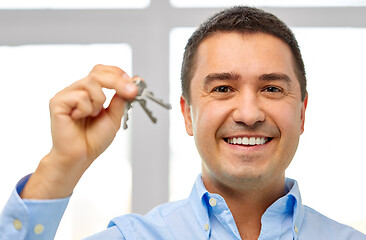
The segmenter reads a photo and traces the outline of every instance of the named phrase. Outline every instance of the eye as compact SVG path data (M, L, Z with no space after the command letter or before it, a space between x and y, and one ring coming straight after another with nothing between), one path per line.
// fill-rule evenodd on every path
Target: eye
M233 90L228 86L219 86L214 88L213 88L212 92L223 93L231 92Z
M267 97L269 98L276 99L282 98L283 96L287 95L286 90L282 88L277 86L265 86L262 90L262 94Z
M273 86L267 86L269 87L265 87L263 91L265 92L276 93L280 93L284 91L281 89L281 88Z

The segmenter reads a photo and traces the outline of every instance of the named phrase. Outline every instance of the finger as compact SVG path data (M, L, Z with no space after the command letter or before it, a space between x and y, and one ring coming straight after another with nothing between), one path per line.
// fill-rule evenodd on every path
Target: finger
M121 69L117 67L101 65L96 65L93 69L89 74L88 77L97 82L103 87L110 89L114 89L119 96L125 99L131 100L136 97L138 91L136 86L133 82L131 78Z
M76 106L71 113L71 117L75 120L77 120L85 118L90 116L94 113L93 106L93 105L90 98L89 97L85 92L82 92L81 95L80 99L79 97Z
M133 76L132 79L133 82L144 81L144 79L137 75L135 76Z
M102 86L97 83L97 82L89 80L83 87L83 89L87 91L91 100L91 102L93 106L93 112L91 115L94 117L98 115L103 108L103 105L106 100L106 97L102 89Z
M126 105L126 100L123 99L116 94L115 94L112 99L107 109L106 110L107 113L116 125L116 126L120 127L122 118L124 114L124 112Z
M115 94L112 99L107 109L106 109L109 115L116 125L120 126L122 118L124 114L127 100L124 99ZM139 81L143 81L145 80L138 76L134 76L131 80L134 82Z
M123 117L126 105L126 100L120 97L116 94L115 94L112 99L109 106L108 105L107 111L111 118L115 123L120 125L121 123L122 117ZM131 80L134 82L139 81L143 81L145 80L138 76L134 76Z
M67 115L71 116L74 120L76 120L90 116L93 112L93 106L91 100L87 91L81 90L76 90L72 91L63 91L59 93L53 98L51 99L50 104L50 110L52 115L56 115L60 114Z

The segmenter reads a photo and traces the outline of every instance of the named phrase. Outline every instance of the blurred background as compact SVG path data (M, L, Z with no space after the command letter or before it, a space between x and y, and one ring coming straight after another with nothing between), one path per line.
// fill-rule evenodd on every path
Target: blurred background
M154 126L139 106L132 108L128 130L120 131L111 146L86 172L74 192L55 239L80 239L104 229L113 217L132 212L144 214L159 203L185 198L189 195L195 179L200 172L200 158L194 145L194 140L185 133L184 124L179 105L180 89L180 68L184 47L189 36L204 19L222 8L240 4L255 6L274 13L292 28L298 40L303 56L307 72L309 98L305 128L295 157L287 172L287 177L296 179L299 183L304 203L333 219L350 225L366 233L366 192L364 188L366 181L366 157L364 151L366 128L365 98L366 78L364 71L366 48L366 2L362 0L313 0L309 1L231 0L106 0L102 1L88 0L32 0L2 0L0 4L0 120L0 209L4 206L18 180L35 170L39 161L51 148L51 141L48 102L53 95L71 83L86 76L95 64L115 65L122 68L130 75L141 75L156 96L170 102L174 108L169 112L152 102L148 102L148 106L159 121ZM110 100L113 91L105 91Z

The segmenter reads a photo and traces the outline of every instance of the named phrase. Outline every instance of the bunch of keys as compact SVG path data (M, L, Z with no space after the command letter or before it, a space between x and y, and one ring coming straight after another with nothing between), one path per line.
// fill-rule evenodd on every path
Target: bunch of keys
M137 85L138 89L138 93L136 97L133 102L137 101L146 113L153 123L157 123L157 119L152 115L152 111L149 110L146 105L146 100L149 99L160 105L168 110L171 109L171 105L168 103L164 103L163 100L155 98L153 93L147 89L147 85L146 84L141 78L137 78L137 79L134 83ZM126 102L126 105L124 110L123 121L123 129L127 129L128 127L127 123L128 119L128 112L132 107L132 102Z

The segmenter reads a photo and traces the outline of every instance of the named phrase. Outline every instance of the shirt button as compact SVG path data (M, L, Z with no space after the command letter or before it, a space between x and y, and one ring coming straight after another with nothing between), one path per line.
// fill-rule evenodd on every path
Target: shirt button
M38 235L42 233L44 230L44 226L41 224L37 224L34 228L34 233Z
M20 231L22 228L22 223L19 219L15 219L14 221L13 219L13 225L16 230Z
M215 198L211 198L209 199L209 203L212 207L216 206L217 202L216 204L216 199Z
M205 224L204 227L205 231L208 231L209 229L209 224Z
M298 234L298 229L296 225L294 228L296 234Z

